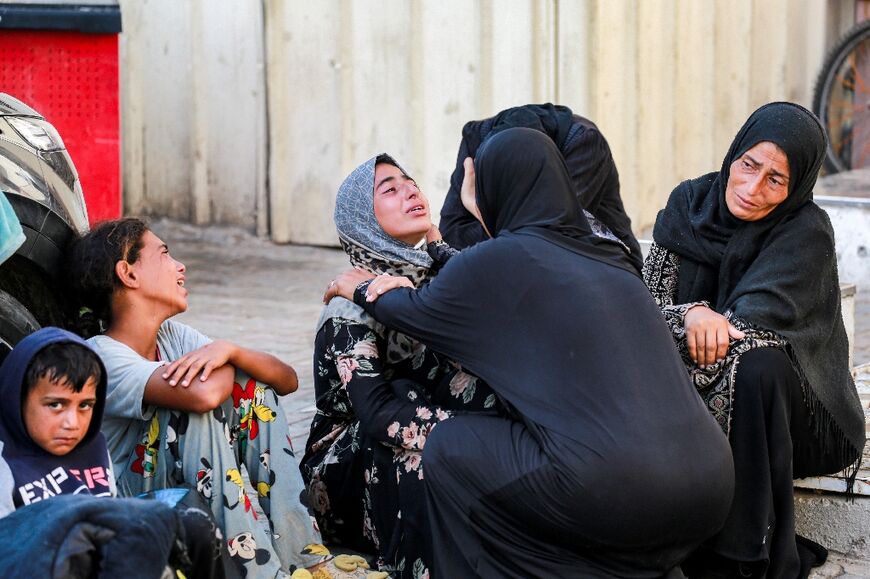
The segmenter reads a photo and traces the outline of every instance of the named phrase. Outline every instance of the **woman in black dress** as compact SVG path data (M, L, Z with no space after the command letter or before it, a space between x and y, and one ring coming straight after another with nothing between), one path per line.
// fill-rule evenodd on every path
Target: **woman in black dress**
M339 275L330 293L352 298L377 320L421 340L487 382L509 407L510 417L454 416L431 431L423 455L435 577L663 577L703 540L718 531L726 515L733 489L733 469L727 442L693 390L657 306L618 243L594 236L583 216L561 155L549 137L535 130L514 127L489 138L475 159L476 207L469 207L493 237L453 257L430 284L419 289L398 288L370 302L370 276L354 271Z
M682 183L673 192L655 224L653 245L644 267L644 279L662 309L695 387L729 439L735 460L736 484L734 502L723 530L701 548L683 568L690 577L761 577L791 579L807 576L812 565L824 562L824 549L794 534L793 479L839 471L855 461L864 445L863 415L848 365L847 341L841 315L833 230L825 212L812 202L812 192L827 147L824 131L812 112L792 103L769 103L753 113L734 139L720 170Z

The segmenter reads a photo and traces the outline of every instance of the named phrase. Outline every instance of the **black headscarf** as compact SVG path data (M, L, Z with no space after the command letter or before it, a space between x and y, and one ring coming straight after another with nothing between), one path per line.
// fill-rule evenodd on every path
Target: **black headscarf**
M574 122L574 117L571 109L565 106L547 103L539 105L527 105L510 108L500 112L493 118L490 133L484 134L476 130L473 123L467 123L463 129L463 135L476 152L483 140L488 136L510 128L529 128L537 130L549 136L560 150L565 146Z
M510 128L489 139L479 151L475 163L477 204L486 227L496 237L501 233L522 230L527 234L540 237L575 253L616 266L636 274L636 268L618 243L594 235L575 195L565 162L553 141L540 131L527 128Z
M463 128L455 169L451 176L450 185L441 213L440 228L445 240L453 247L462 249L484 240L486 236L479 224L462 206L459 194L464 175L464 159L469 156L475 158L484 142L501 131L513 128L531 128L549 136L566 162L573 190L583 209L590 212L603 223L630 249L632 260L639 272L641 265L641 250L631 230L631 222L622 204L618 174L608 143L593 122L572 113L569 107L547 103L539 105L530 104L507 109L488 119L469 121Z
M0 406L0 440L3 444L2 456L8 464L15 480L15 489L44 477L59 467L63 467L68 476L64 479L55 481L59 488L58 494L76 494L84 491L93 494L108 494L108 484L91 486L90 481L78 480L70 471L84 472L97 467L109 472L110 466L105 440L100 432L105 403L107 383L106 373L101 360L99 364L101 376L96 389L96 399L89 428L81 441L67 455L57 456L46 451L33 440L27 431L22 414L23 390L26 373L33 358L42 350L52 344L71 343L92 350L85 341L71 333L57 328L44 328L23 339L10 353L0 367L0 398L3 402ZM14 496L16 505L21 506L21 498L17 492Z
M817 118L807 109L793 103L777 102L762 106L749 117L734 139L718 173L712 173L681 183L672 193L665 208L659 213L654 230L655 242L681 256L677 301L683 303L706 300L720 313L728 311L760 327L780 334L789 342L795 368L805 381L807 398L813 408L819 436L837 435L844 456L854 459L864 443L864 418L848 364L848 344L842 320L833 228L826 213L812 201L812 192L826 151L826 135ZM788 196L780 205L759 221L742 221L732 216L724 199L732 163L760 142L773 142L787 155L789 168Z

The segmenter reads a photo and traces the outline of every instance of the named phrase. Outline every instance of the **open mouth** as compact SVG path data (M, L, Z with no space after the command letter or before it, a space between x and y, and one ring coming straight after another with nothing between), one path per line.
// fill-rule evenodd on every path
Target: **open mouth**
M185 281L184 279L180 279L177 281L177 285L181 286L179 287L184 287Z
M420 204L421 205L416 205L410 208L407 212L409 214L417 214L425 212L425 208L424 205Z

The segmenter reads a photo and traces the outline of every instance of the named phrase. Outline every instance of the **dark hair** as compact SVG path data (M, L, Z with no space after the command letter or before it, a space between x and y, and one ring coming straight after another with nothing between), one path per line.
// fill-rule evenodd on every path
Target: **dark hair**
M138 260L144 234L149 230L146 222L141 219L131 217L101 223L88 233L72 242L67 252L66 267L66 279L70 282L73 302L78 312L74 317L74 327L84 338L98 334L111 323L111 303L113 292L121 284L115 272L115 265L121 260L133 264Z
M376 156L375 161L375 165L382 164L387 164L395 167L401 171L402 175L407 178L413 180L413 178L396 162L394 158L389 155L385 153L381 153Z
M390 155L383 153L377 155L375 160L375 164L388 164L400 169L404 172L398 164Z
M22 402L41 378L46 378L53 384L64 382L75 392L81 392L88 380L94 378L98 383L102 377L101 365L96 353L86 346L72 342L60 342L50 344L38 352L31 360L25 373L24 383L22 391Z

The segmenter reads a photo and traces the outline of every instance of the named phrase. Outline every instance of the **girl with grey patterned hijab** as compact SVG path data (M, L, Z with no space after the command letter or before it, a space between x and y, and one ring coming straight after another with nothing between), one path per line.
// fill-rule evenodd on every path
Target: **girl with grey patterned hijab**
M317 326L314 362L317 410L301 464L309 498L326 542L373 554L378 568L397 577L418 578L428 574L429 564L423 554L425 519L422 452L431 429L452 416L455 410L497 413L501 407L490 388L449 360L404 335L384 328L351 301L336 297L324 309ZM343 181L336 198L335 221L340 242L352 265L378 275L404 276L414 287L426 282L454 252L440 240L427 243L427 233L433 232L428 202L411 177L389 155L378 155L359 166Z
M428 202L413 180L389 155L382 154L370 159L356 168L343 182L337 194L334 217L340 244L348 255L352 265L377 275L386 274L406 277L416 286L428 279L434 261L421 245L431 227L431 221L428 217ZM393 167L392 174L381 178L403 179L399 186L417 189L416 196L412 191L407 193L409 207L421 202L427 212L418 219L422 223L415 229L420 236L416 244L407 243L388 234L375 216L375 174L377 165ZM360 307L347 300L334 300L325 308L317 325L318 330L329 318L342 317L362 322L367 316ZM382 189L389 189L393 182L383 184ZM386 195L388 191L381 191L382 195Z
M428 216L428 203L412 178L389 155L383 154L369 160L358 167L345 179L337 194L334 217L340 241L354 264L366 268L368 261L357 262L354 253L348 250L348 245L354 245L382 263L375 265L376 273L382 273L382 268L389 268L401 275L406 266L427 270L432 264L432 258L418 245L412 245L388 234L375 215L375 185L379 185L378 192L381 196L386 194L386 186L393 186L397 178L402 178L415 193L411 193L411 206L424 205ZM423 219L418 233L419 241L423 240L431 225L431 219ZM380 182L376 184L376 164L396 169L378 177Z

